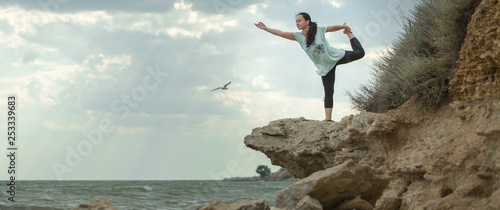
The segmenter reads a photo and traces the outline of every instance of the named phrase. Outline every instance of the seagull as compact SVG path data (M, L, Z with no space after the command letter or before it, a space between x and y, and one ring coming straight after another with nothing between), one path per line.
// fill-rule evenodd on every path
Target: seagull
M232 82L230 82L225 85L223 86L225 87L219 87L212 90L213 91L220 89L225 90L229 89L226 87Z

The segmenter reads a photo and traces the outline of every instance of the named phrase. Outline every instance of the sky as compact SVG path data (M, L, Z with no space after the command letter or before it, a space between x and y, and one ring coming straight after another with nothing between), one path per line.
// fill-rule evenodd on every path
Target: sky
M263 153L246 148L243 141L253 128L264 126L273 120L302 117L313 120L324 120L323 87L314 65L297 42L278 37L257 28L254 24L262 20L268 27L290 32L298 31L295 24L295 14L306 11L319 26L340 25L346 22L361 42L367 53L363 59L337 67L336 75L333 120L339 121L346 116L359 113L351 107L346 91L354 91L372 78L374 64L397 38L401 29L396 4L406 13L416 4L413 0L352 1L342 0L254 0L149 0L145 1L125 0L102 1L52 0L9 0L0 2L0 98L3 102L0 109L4 117L0 124L4 134L0 149L6 154L16 151L14 163L6 156L0 160L0 179L6 180L13 176L18 180L216 180L228 177L255 176L257 165L267 165L274 171L278 170ZM8 100L8 96L15 96L15 146L8 145ZM339 31L325 35L331 46L351 51L347 36ZM228 90L211 90L229 83ZM16 167L15 174L8 174L8 168L12 165Z

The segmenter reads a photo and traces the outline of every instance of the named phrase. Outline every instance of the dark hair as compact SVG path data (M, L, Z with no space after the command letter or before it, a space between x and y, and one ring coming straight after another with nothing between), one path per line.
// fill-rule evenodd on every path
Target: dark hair
M296 14L298 15L296 16L301 15L303 16L305 20L309 20L310 21L309 24L310 27L308 33L307 32L307 36L306 43L308 48L314 41L317 30L317 23L311 21L311 18L309 14L304 12L300 12L302 13Z

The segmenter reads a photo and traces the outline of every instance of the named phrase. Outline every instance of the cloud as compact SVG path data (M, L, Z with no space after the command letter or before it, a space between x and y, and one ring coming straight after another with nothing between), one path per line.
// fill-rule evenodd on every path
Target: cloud
M120 134L129 134L140 133L144 133L145 129L140 127L117 127L116 130L117 128L117 133Z
M199 53L203 55L217 55L221 53L214 44L206 43L202 43L199 49Z
M258 76L252 80L252 85L255 87L259 87L265 89L269 89L270 87L270 85L264 81L264 76L260 75Z
M230 1L224 0L186 0L185 2L192 4L194 10L209 14L233 14L238 12L252 5L258 4L262 2L267 2L264 0L254 0L250 1L246 0L228 0Z
M42 1L20 0L7 0L0 2L0 6L16 6L30 10L35 10L53 13L72 13L86 11L105 11L116 12L139 13L165 13L177 8L190 4L192 5L193 10L202 12L208 14L224 14L236 12L253 4L264 2L264 0L251 1L241 0L167 0L148 0L147 2L130 0L110 0L106 1L92 0L81 1L77 0L59 1Z
M78 125L74 124L68 125L62 125L56 123L56 122L49 120L47 120L42 123L42 126L53 131L66 130L74 130L79 131L84 130L89 128L86 126Z
M40 53L36 51L29 51L25 53L21 60L21 64L22 63L26 64L32 62L39 57L40 57Z
M329 4L336 8L341 8L342 7L342 3L339 2L334 0L329 0L329 2L328 0Z
M9 94L16 93L27 102L33 103L32 106L38 104L48 106L53 106L59 103L59 94L65 87L65 82L71 79L76 73L81 71L82 69L75 65L63 65L61 66L51 66L46 68L52 68L52 70L46 70L43 68L28 75L16 77L11 76L0 79L0 86L4 87L4 93Z
M78 1L80 0L54 1L42 1L20 0L7 0L5 1L1 1L0 6L18 6L30 10L37 10L54 13L71 13L85 11L102 11L104 10L109 11L138 12L147 12L160 13L168 11L172 8L176 0L148 0L147 3L139 1L127 0L102 1L96 0Z
M131 111L151 113L185 113L186 105L176 101L197 105L201 100L186 99L185 95L193 95L193 93L178 94L178 87L195 87L208 85L206 78L228 70L226 60L234 57L218 47L223 40L215 42L198 42L189 39L200 37L206 33L208 38L213 30L219 33L226 27L232 27L235 21L221 21L221 16L208 16L191 11L189 6L181 5L176 8L179 18L174 18L176 14L135 14L109 13L105 11L83 12L72 14L51 14L42 19L43 14L12 7L0 9L8 11L4 17L7 23L15 27L21 44L15 47L23 49L32 49L35 45L37 50L28 50L17 65L32 70L25 72L29 75L15 80L22 80L30 89L30 93L34 100L62 111L73 112L80 110L94 110L109 111L112 100L119 98L124 94L129 94L133 87L141 83L147 72L143 69L150 65L159 65L175 77L180 77L162 85L170 88L158 88L166 92L150 93L149 103L167 95L172 101L162 101L156 104L168 105L169 109L151 108L146 107ZM168 33L157 33L147 25L162 25L166 30L171 25L178 25L186 28L186 33L196 32L191 36L174 35L173 40ZM23 21L36 30L29 39L22 39L20 32ZM202 62L192 62L197 59L219 62L209 67L214 69L207 72L207 66ZM215 104L206 106L213 108L206 113L221 113ZM161 40L161 46L151 40ZM174 22L164 22L168 19L176 19ZM24 15L33 18L23 20ZM138 24L127 24L128 20ZM201 56L192 57L194 52ZM233 113L225 109L226 114ZM145 26L145 31L139 28ZM76 65L66 65L71 62Z
M84 44L78 41L84 36L94 34L98 31L119 32L128 31L157 36L167 35L173 37L177 37L181 36L199 39L203 35L212 32L220 33L229 27L234 27L238 22L233 19L225 19L220 15L207 15L192 10L190 5L182 4L185 6L179 6L175 9L167 13L131 13L119 12L113 13L109 11L81 11L74 13L61 14L57 13L49 13L42 11L32 11L17 7L0 8L0 20L3 20L13 28L8 42L10 47L16 47L28 45L33 42L56 40L63 43L67 38L72 37L71 45ZM78 49L85 49L87 46L82 46ZM62 33L71 36L61 36ZM58 34L52 33L59 30Z

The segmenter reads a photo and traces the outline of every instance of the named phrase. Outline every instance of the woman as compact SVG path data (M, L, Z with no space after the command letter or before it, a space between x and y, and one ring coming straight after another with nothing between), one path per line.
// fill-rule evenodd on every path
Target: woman
M365 52L358 39L353 34L350 28L345 23L342 25L334 25L326 27L318 27L316 23L311 21L309 14L303 12L296 15L296 22L297 28L302 32L285 32L275 29L269 28L262 22L255 24L257 27L270 33L284 38L297 41L318 69L316 73L322 77L325 95L324 101L325 113L326 116L325 121L331 121L333 102L333 98L336 66L342 64L348 63L352 61L357 60L364 57ZM343 29L343 33L349 37L353 51L348 51L331 47L325 37L325 33L337 31Z

